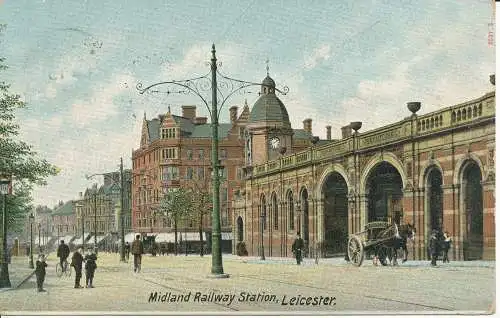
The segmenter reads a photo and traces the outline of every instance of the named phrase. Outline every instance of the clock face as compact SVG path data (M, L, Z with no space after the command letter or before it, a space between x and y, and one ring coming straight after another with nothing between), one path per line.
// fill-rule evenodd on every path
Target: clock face
M280 139L278 137L274 137L270 139L270 145L272 149L278 149L280 145Z

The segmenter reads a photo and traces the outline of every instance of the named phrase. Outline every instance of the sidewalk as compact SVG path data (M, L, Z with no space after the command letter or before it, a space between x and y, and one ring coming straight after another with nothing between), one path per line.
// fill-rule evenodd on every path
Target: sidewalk
M19 286L31 277L34 273L34 269L29 268L29 258L26 256L14 256L11 258L11 262L8 267L9 271L9 276L11 287L9 288L0 288L0 292L2 292L18 288ZM36 261L34 258L34 262Z

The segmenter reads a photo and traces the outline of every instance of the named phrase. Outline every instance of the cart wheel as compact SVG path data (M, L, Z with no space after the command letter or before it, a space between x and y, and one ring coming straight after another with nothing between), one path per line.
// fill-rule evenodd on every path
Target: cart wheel
M364 258L364 254L363 245L360 239L356 236L352 236L349 238L348 245L348 255L349 259L354 265L361 266L362 263Z

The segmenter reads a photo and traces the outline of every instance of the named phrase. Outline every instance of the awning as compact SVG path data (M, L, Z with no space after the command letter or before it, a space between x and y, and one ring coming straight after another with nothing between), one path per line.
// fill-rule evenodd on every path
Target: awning
M63 241L67 244L69 244L71 241L75 236L71 235L67 235L63 237L61 237L59 241L61 240L65 240Z
M92 236L87 242L90 244L94 244L95 242L95 236ZM97 244L98 244L105 238L107 237L105 236L97 236Z
M79 245L83 244L82 237L80 237L76 238L73 242L70 242L75 245ZM88 237L89 233L85 233L84 236L85 238Z
M178 232L178 240L181 241L199 241L200 239L200 237L199 232L186 232L188 233L182 232ZM206 237L205 233L201 233L203 234L203 240L206 241ZM172 234L173 236L173 233Z
M124 237L124 241L129 243L130 245L135 239L136 234L140 234L139 233L131 232L132 233L127 233ZM121 244L121 238L119 238L116 242L116 244Z
M225 232L221 233L221 240L233 240L233 233L231 232Z

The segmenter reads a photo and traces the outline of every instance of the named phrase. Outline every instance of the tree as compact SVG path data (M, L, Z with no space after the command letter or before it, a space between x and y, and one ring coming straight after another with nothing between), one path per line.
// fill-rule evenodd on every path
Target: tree
M174 230L175 240L174 244L175 256L178 252L178 240L177 236L178 228L179 221L184 220L191 214L193 204L192 193L190 190L183 188L174 188L167 191L160 203L160 209L168 219L169 218L174 225Z
M0 174L12 178L12 187L13 191L12 195L6 196L6 207L9 229L16 229L21 223L25 221L31 209L31 192L34 185L46 185L46 178L58 174L58 168L43 159L39 158L32 146L19 139L20 126L15 122L15 114L18 110L26 107L26 105L21 99L20 95L9 93L10 86L4 81L0 81ZM7 69L4 58L0 57L0 71ZM0 36L5 27L5 25L0 25Z
M203 236L203 221L206 215L211 212L212 206L212 194L210 191L210 184L206 178L193 181L191 185L193 196L193 213L192 211L193 220L198 226L199 235L200 239L200 256L204 255L203 245L204 247Z

